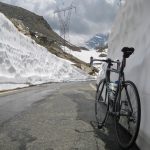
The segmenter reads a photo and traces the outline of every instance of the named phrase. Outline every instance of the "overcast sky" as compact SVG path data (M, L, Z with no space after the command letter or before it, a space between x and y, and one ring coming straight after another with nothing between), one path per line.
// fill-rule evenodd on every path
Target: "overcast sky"
M119 8L118 3L119 0L74 0L74 4L76 7L76 13L74 9L73 8L70 23L70 38L71 42L76 43L74 44L85 41L89 38L98 33L105 33L111 30L111 27ZM57 18L57 14L54 15L54 11L59 8L61 8L59 9L65 8L71 5L72 0L0 0L2 2L8 3L14 5L22 7L26 9L34 12L44 17L48 22L53 29L58 32L59 30L59 23ZM67 11L66 13L65 17L66 15L67 17ZM64 16L63 14L62 17Z

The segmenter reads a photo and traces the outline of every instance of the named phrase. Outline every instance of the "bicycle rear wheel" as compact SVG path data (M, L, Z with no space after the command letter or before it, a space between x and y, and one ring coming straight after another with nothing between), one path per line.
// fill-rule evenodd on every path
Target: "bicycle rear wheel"
M130 81L125 81L119 93L118 99L116 103L115 110L117 113L116 117L115 118L115 127L117 135L117 139L119 144L122 148L127 149L132 146L136 139L138 135L140 125L141 115L141 109L140 100L139 96L138 91L134 83Z
M96 95L95 104L95 114L96 120L98 124L98 127L101 128L104 124L106 120L108 114L109 106L107 92L106 84L106 80L104 79L102 79L99 83L97 87Z

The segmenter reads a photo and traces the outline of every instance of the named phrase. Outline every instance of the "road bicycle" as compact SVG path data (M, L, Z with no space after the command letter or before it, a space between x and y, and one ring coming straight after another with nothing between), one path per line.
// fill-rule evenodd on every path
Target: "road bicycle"
M105 75L105 78L101 80L100 81L97 86L95 105L95 111L96 121L99 129L106 125L107 120L108 116L112 116L113 119L114 117L116 135L119 145L124 149L128 149L133 145L137 138L140 126L141 116L141 107L139 94L137 89L135 85L132 81L127 81L125 80L124 69L126 65L126 59L134 52L134 48L131 48L125 47L123 48L122 49L123 55L122 62L118 61L120 60L115 61L110 59L110 58L103 60L105 59L95 59L91 58L90 64L93 65L93 63L97 61L99 62L103 62L107 63L107 67ZM118 80L114 82L112 82L110 77L111 73L112 72L117 73L118 75ZM116 64L116 69L111 67Z

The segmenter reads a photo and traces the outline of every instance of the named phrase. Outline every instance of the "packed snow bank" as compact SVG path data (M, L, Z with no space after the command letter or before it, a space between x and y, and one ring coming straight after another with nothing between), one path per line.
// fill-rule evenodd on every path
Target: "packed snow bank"
M74 51L66 47L64 48L64 46L62 46L63 51L65 49L65 53L66 52L85 62L88 63L90 63L90 57L93 57L95 59L106 59L106 57L100 57L100 55L104 55L107 56L108 49L106 49L102 52L99 52L94 49L92 49L88 51L84 50L78 51ZM98 75L98 77L97 84L100 79L99 77L102 77L102 73L104 77L104 73L105 75L104 71L106 68L106 64L104 63L100 64L96 64L92 66L96 67L99 71L98 74L96 72L96 76L93 78L97 78Z
M126 72L126 79L132 80L136 84L140 94L141 102L142 108L141 106L142 112L141 121L140 134L138 137L137 143L141 149L142 150L149 150L150 148L150 128L149 130L150 124L150 70L150 36L150 19L148 18L150 10L150 0L128 0L125 5L124 7L119 14L114 25L114 27L110 36L109 45L108 57L110 57L114 59L122 58L122 55L121 48L125 46L133 47L136 49L135 50L134 54L127 59L127 64L125 72Z
M17 30L14 26L4 15L0 13L0 68L0 84L11 83L26 84L38 84L46 82L54 82L69 81L86 80L90 77L89 76L63 59L59 58L54 55L49 53L46 48L43 47L37 44L30 38L25 36ZM2 86L0 85L0 90L2 90Z

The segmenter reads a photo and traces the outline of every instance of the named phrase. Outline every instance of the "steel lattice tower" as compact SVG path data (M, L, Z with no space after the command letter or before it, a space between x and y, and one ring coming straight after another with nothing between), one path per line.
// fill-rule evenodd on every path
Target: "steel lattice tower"
M54 14L57 14L59 20L60 30L60 35L63 39L64 48L66 44L65 45L66 41L66 37L68 36L68 41L69 39L69 29L71 14L73 9L75 9L76 12L76 8L73 4L73 1L70 6L62 9L61 10L58 6L57 8L54 12Z

